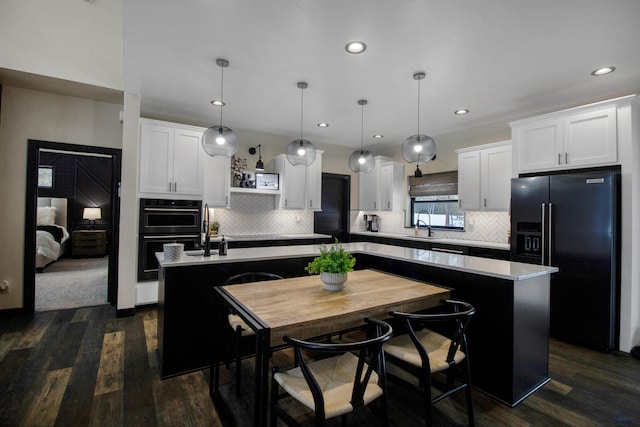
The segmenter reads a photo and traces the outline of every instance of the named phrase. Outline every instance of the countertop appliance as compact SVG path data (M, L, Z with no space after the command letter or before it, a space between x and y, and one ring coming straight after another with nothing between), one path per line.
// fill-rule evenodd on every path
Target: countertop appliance
M620 178L618 170L595 170L590 171L543 176L516 178L511 180L511 259L515 261L555 266L560 270L551 276L550 304L550 336L571 343L605 351L618 348L619 290L619 198Z
M198 200L180 200L148 199L140 198L138 261L138 281L157 280L159 267L154 253L163 251L163 245L167 243L179 243L184 244L184 250L190 250L197 249L200 243L202 226L202 202Z

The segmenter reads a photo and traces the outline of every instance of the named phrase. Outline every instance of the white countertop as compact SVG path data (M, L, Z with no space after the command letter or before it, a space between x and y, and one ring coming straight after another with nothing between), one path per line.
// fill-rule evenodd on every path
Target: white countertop
M360 253L411 262L487 276L511 280L523 280L538 276L554 273L559 270L555 267L551 267L485 258L468 256L434 251L373 243L343 243L345 250L354 253ZM210 257L185 255L178 261L165 261L162 251L155 254L161 267L165 268L198 265L293 258L298 257L311 257L319 255L321 245L290 245L284 246L249 248L239 248L229 249L227 255L220 257L214 249Z
M395 233L373 232L368 231L362 232L352 232L349 234L368 236L373 236L419 241L434 243L450 244L464 246L469 246L486 248L507 250L511 249L509 243L490 242L470 240L438 237L425 237L406 234Z
M251 241L274 240L285 240L308 239L312 239L331 238L331 235L312 233L294 233L290 234L266 234L238 235L240 234L232 235L224 235L226 241ZM216 237L211 239L212 242L219 242L223 235L221 234Z

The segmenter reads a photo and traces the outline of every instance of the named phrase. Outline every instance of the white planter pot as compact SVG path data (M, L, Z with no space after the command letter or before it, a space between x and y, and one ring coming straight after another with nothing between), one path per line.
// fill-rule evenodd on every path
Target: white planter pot
M347 279L348 273L336 273L320 272L320 278L323 284L323 289L330 291L337 291L342 290Z

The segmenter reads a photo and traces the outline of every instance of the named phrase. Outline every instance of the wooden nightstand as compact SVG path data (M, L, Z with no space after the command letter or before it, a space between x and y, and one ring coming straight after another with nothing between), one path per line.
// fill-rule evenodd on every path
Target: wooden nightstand
M106 253L106 230L74 230L72 233L72 256L76 257L87 256L104 256Z

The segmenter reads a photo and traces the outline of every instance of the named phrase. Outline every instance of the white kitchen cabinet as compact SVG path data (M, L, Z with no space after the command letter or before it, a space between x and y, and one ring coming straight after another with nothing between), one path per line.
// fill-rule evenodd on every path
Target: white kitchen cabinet
M306 195L307 166L294 166L286 159L286 155L282 154L274 157L273 162L274 165L273 170L279 174L281 195L279 197L278 207L285 209L305 209Z
M366 210L400 211L404 209L406 200L407 193L404 187L404 164L394 162L389 158L381 156L376 156L374 166L371 172L367 173L359 174L359 210Z
M458 187L459 207L463 210L508 210L510 203L510 181L512 174L512 157L510 140L496 143L456 150L458 154Z
M280 184L280 195L276 196L280 199L276 203L279 208L286 209L299 209L320 210L321 206L322 186L321 182L322 178L322 151L317 150L315 162L308 166L294 166L287 160L284 154L275 156L269 167L279 174Z
M183 196L198 197L203 196L204 170L204 152L201 147L201 139L204 129L172 123L149 120L141 120L141 153L139 192L143 195L147 194L156 196L161 195L169 197Z
M463 210L478 210L480 207L480 162L480 151L476 150L467 152L458 152L458 194L459 208Z
M316 158L312 164L307 167L306 186L307 186L306 193L306 208L310 210L321 211L322 207L321 205L322 195L322 155L323 151L317 149L316 154Z
M231 163L229 158L212 157L207 155L204 162L205 166L204 191L203 204L207 203L209 207L230 207L230 183L231 179L230 164Z
M379 168L374 167L369 173L363 173L358 175L359 185L359 210L378 210L379 208L378 188L379 184L378 182Z
M406 201L407 192L404 186L404 165L399 163L391 162L381 164L379 177L380 183L379 190L380 210L387 211L400 211L404 209Z
M574 168L579 167L615 164L617 160L617 146L616 107L573 109L536 118L511 123L514 146L520 172L525 172Z

